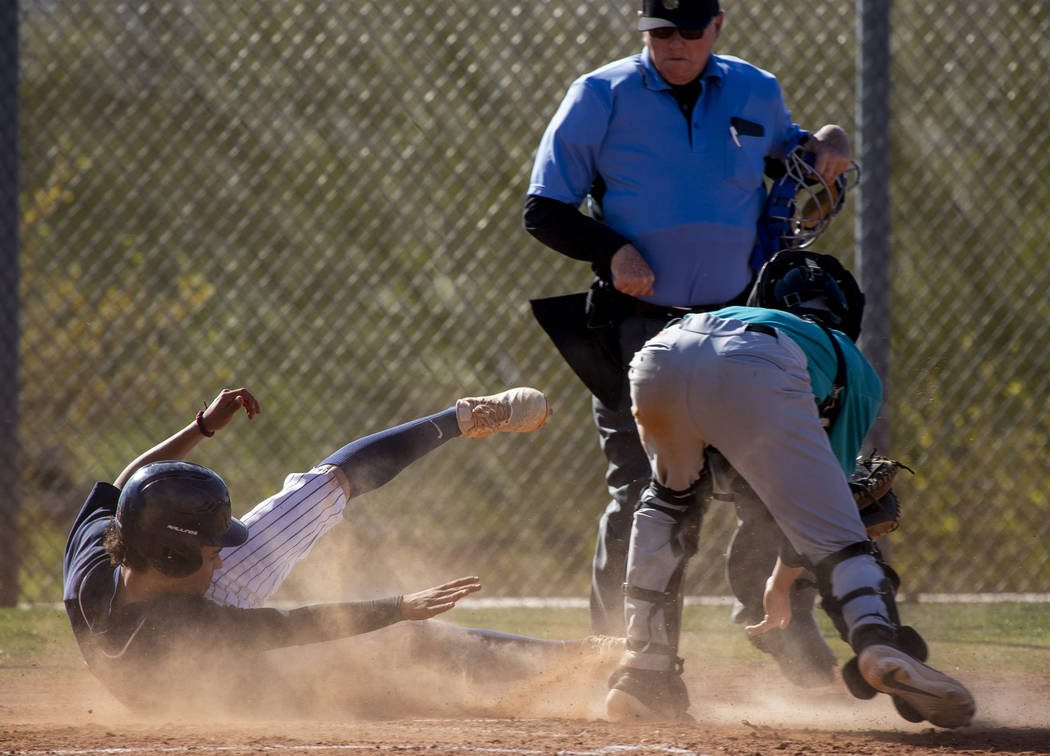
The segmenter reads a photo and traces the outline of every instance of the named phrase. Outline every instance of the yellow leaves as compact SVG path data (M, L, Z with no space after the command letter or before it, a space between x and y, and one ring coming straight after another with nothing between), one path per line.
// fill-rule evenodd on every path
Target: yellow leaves
M81 156L70 159L66 154L59 154L54 160L50 173L43 185L22 198L22 214L19 232L24 236L31 232L40 236L48 236L50 229L44 221L55 213L61 205L70 205L75 201L75 195L70 187L73 181L92 167L91 157Z
M201 274L193 272L182 275L176 280L176 286L179 296L179 300L193 310L198 310L214 295L215 291L214 285Z
M929 449L933 447L936 441L936 438L928 426L923 426L918 436L918 442L921 448L925 449Z

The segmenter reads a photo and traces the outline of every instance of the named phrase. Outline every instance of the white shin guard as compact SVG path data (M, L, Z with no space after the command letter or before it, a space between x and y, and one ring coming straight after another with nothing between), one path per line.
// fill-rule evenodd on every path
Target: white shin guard
M897 626L894 593L894 588L883 567L869 554L859 554L841 561L832 569L830 577L830 589L834 605L838 606L847 634L847 642L854 646L854 631L863 626L882 625L893 631Z

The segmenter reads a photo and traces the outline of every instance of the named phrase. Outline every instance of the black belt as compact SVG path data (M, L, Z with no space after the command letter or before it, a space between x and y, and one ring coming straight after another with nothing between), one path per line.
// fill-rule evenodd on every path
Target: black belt
M740 294L728 301L716 304L685 307L672 307L656 305L639 299L634 299L634 315L644 317L669 321L690 314L712 312L728 306L745 304L751 289L750 285Z
M668 321L690 314L711 311L721 308L722 305L686 307L673 307L661 306L640 300L635 300L634 315L643 317Z
M764 324L756 323L748 323L745 327L746 332L747 331L762 333L778 339L777 331L772 327Z

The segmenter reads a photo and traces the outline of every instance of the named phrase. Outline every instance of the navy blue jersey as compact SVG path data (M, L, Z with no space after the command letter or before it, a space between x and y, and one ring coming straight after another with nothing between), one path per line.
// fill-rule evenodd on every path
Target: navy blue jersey
M246 609L220 605L200 596L180 595L127 604L118 601L122 568L112 565L103 547L103 536L116 511L120 490L106 483L96 483L74 523L64 553L64 602L77 643L90 669L116 697L131 706L158 707L198 695L205 689L222 699L250 704L254 696L265 695L276 683L262 655L265 650L324 641L365 632L400 621L400 598L308 606L286 612L269 608Z

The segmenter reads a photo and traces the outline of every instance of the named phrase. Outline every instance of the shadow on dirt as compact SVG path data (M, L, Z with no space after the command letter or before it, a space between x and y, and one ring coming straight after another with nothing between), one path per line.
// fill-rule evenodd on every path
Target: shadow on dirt
M918 748L936 748L971 753L999 753L1050 754L1050 728L998 728L977 726L954 731L936 730L932 728L915 733L870 731L866 734L876 741L906 745Z

